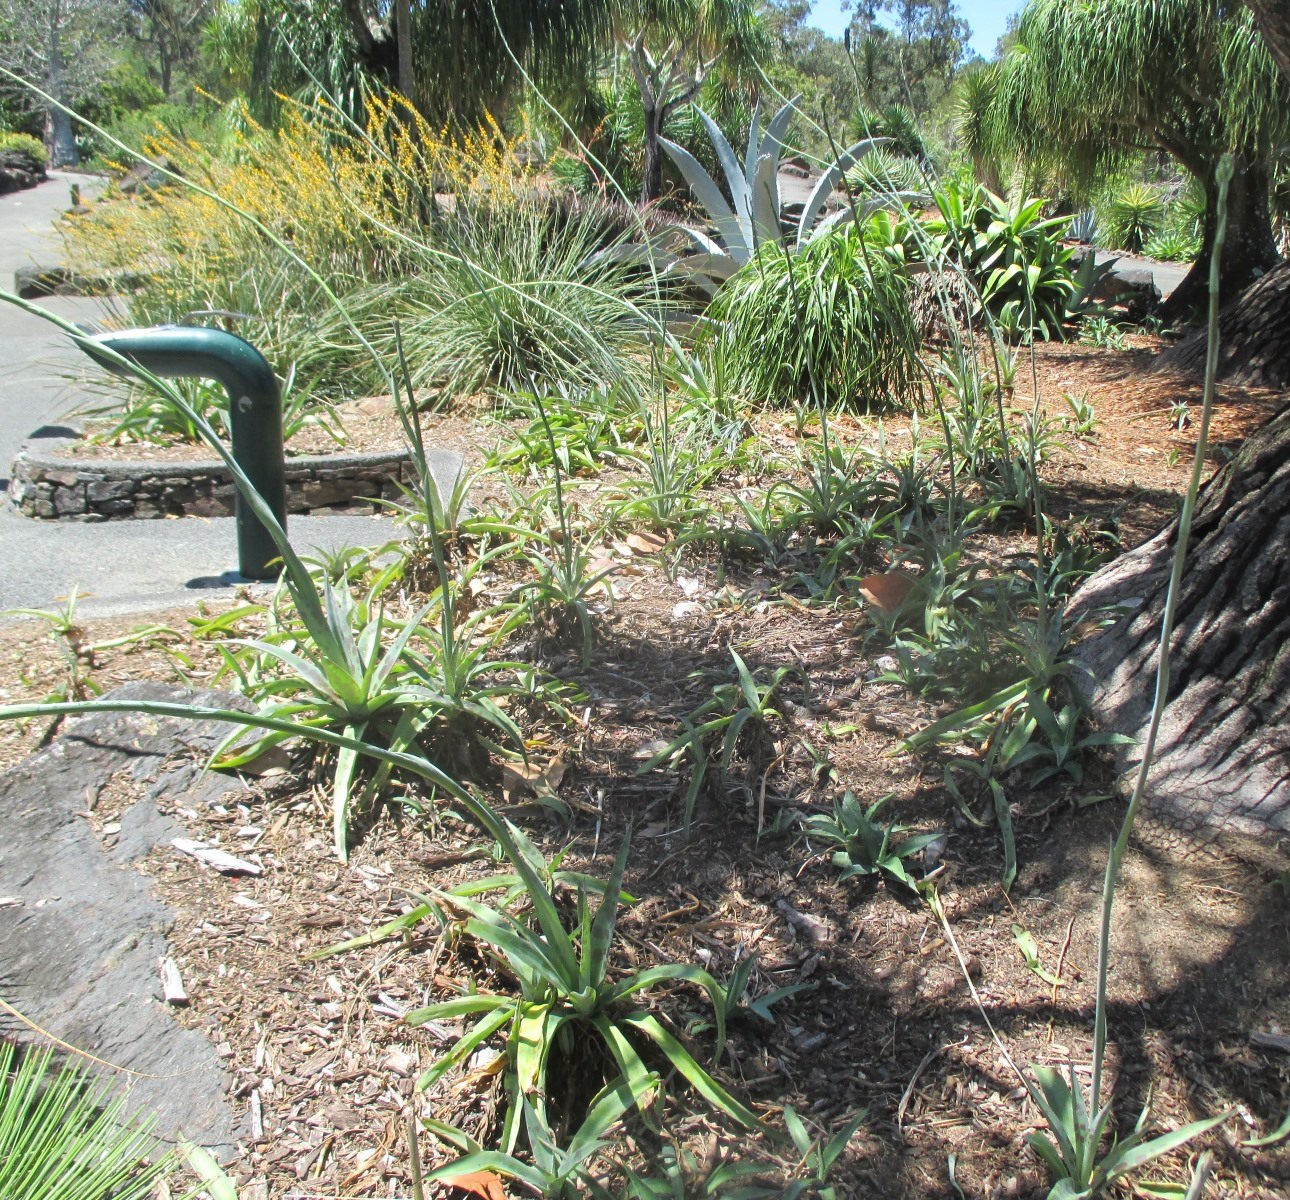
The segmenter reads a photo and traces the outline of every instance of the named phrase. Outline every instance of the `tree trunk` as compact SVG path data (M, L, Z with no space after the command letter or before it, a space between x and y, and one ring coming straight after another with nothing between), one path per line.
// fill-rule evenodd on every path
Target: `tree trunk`
M1287 403L1203 488L1196 511L1179 597L1169 693L1146 794L1147 809L1194 847L1230 830L1259 835L1290 830L1290 407ZM1176 520L1154 538L1094 574L1078 591L1070 613L1075 619L1116 603L1130 612L1083 642L1078 655L1089 670L1087 689L1092 708L1106 728L1143 739L1153 703L1157 646L1177 529ZM1247 289L1223 312L1219 360L1231 371L1256 374L1264 381L1290 383L1290 264L1282 264ZM1239 279L1241 265L1272 265L1263 226L1267 211L1264 179L1247 169L1236 176L1227 237L1237 236L1233 252L1222 259L1228 280ZM1249 0L1282 71L1290 75L1290 5L1284 0ZM1162 365L1199 364L1206 346L1203 333L1160 357ZM1118 751L1119 766L1131 770L1140 760L1137 746Z
M396 0L395 13L397 51L397 89L408 102L415 102L415 82L413 62L411 0Z
M50 165L54 167L74 166L79 163L79 154L70 117L62 108L51 106L46 110L45 137L50 156ZM64 15L61 4L56 4L50 9L47 42L46 90L56 101L65 104L67 100L66 66L63 54L61 36Z
M661 137L663 114L662 106L654 106L646 104L644 112L644 136L641 204L649 204L658 199L662 191L662 158Z
M50 156L50 166L55 167L73 167L79 164L79 154L71 121L67 114L61 110L52 107L46 111L45 128L45 140Z
M1279 261L1272 227L1269 201L1270 179L1266 163L1239 158L1229 189L1227 228L1220 265L1220 292L1233 297ZM1201 251L1188 274L1164 304L1162 311L1166 321L1186 320L1202 311L1207 301L1209 265L1216 227L1217 187L1211 171L1203 178L1207 203Z
M1177 614L1171 685L1146 797L1147 809L1194 846L1230 829L1257 835L1290 830L1290 409L1288 405L1206 484L1197 507ZM1077 593L1072 615L1079 618L1105 605L1135 606L1132 612L1082 643L1078 656L1090 670L1089 699L1104 728L1143 738L1153 701L1157 642L1177 528L1175 521L1156 537L1095 573ZM1128 771L1139 762L1137 746L1119 751L1119 765Z
M252 48L249 97L253 113L260 122L270 124L276 107L272 84L272 59L274 31L266 5L259 5L256 10L254 42Z
M1219 376L1226 380L1275 389L1290 389L1290 260L1279 264L1249 287L1223 309L1220 320ZM1156 360L1155 369L1199 373L1203 371L1206 351L1206 334L1202 328L1161 354Z

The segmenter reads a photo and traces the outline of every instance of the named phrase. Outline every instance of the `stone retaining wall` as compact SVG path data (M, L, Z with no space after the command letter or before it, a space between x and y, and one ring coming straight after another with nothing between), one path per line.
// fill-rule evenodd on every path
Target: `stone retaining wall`
M233 516L235 489L227 470L217 461L187 463L77 459L57 452L68 439L33 439L24 445L13 465L9 493L12 503L25 515L37 518L91 521L189 516L212 517ZM373 499L395 500L400 494L398 482L411 483L415 475L407 451L378 454L343 454L289 458L285 465L287 512L303 513L321 509L371 508Z

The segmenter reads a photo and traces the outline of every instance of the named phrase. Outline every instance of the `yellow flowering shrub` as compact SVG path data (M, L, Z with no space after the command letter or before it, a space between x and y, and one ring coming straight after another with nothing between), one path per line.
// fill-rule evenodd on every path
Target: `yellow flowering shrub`
M401 99L376 98L368 102L365 132L354 131L324 102L290 105L280 128L269 132L244 117L241 129L221 151L162 132L147 141L142 152L204 189L170 185L126 195L117 190L64 230L70 262L81 271L123 270L142 281L134 315L154 321L199 308L236 308L241 278L253 268L266 280L288 266L293 277L300 272L246 217L269 229L338 290L382 278L398 254L398 232L415 228L435 199L452 205L463 194L501 191L524 185L530 174L517 155L518 139L507 140L494 123L454 139L432 128Z
M495 123L454 136L432 128L401 98L370 99L361 131L325 102L288 103L280 128L268 131L239 112L238 128L216 149L160 131L140 149L196 186L168 183L130 193L116 187L88 213L67 223L64 233L69 264L86 275L121 270L134 281L129 317L142 325L172 321L194 312L244 313L255 319L244 331L284 373L293 362L301 381L334 396L343 392L346 372L363 372L362 356L350 337L338 333L338 318L309 272L273 242L278 238L341 297L407 274L409 241L426 237L425 222L436 207L446 212L475 197L514 196L531 185L532 173L518 155L519 139L507 139ZM354 379L354 388L364 388L371 379Z
M432 128L398 97L370 99L359 130L325 102L288 105L280 128L266 130L247 122L217 150L161 133L144 148L189 182L110 196L68 225L69 261L86 274L121 269L139 282L130 299L131 319L143 325L173 320L198 311L246 314L253 320L237 326L285 376L293 366L295 387L314 398L333 400L387 386L388 377L373 363L373 348L388 365L399 361L393 330L398 323L414 381L449 398L496 386L604 382L635 366L646 321L636 304L639 285L631 258L598 254L633 230L632 216L554 192L494 122L466 132ZM324 293L314 271L343 303L344 316Z

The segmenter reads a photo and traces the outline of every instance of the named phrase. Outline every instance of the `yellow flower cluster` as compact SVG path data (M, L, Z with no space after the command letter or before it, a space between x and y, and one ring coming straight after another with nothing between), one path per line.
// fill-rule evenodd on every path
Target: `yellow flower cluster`
M263 225L324 276L365 281L379 276L399 244L397 232L414 232L434 205L450 206L465 195L500 194L525 185L532 175L519 154L520 139L507 139L495 122L456 136L430 127L418 113L398 97L370 99L361 129L324 102L287 104L281 127L267 131L240 113L237 128L216 148L160 132L142 147L145 154L196 185L144 190L131 195L113 192L90 213L69 223L65 233L71 263L84 271L123 270L143 279L150 316L165 308L182 310L214 303L222 280L281 263L284 258L256 226Z

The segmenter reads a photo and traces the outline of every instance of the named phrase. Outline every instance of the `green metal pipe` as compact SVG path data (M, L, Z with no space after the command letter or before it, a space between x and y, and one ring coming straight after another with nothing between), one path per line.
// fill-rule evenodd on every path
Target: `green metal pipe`
M286 519L283 438L279 388L272 369L261 353L239 336L217 329L181 326L162 326L97 334L90 339L162 378L213 378L223 385L229 396L233 455L285 531ZM245 504L240 491L236 498L236 523L240 574L249 579L275 579L280 572L277 549L266 528ZM128 375L126 368L84 345L89 357L116 374Z

